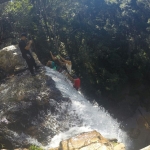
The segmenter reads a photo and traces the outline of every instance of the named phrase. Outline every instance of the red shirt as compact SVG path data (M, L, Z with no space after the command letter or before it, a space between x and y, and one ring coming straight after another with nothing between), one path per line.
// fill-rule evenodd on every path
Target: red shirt
M80 87L80 79L78 78L76 79L74 79L74 85L73 85L76 90L78 90Z

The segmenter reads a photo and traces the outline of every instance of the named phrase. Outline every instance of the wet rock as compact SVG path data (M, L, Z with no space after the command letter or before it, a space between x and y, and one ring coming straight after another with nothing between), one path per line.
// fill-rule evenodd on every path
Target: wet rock
M0 150L5 148L6 149L11 149L12 147L12 145L10 141L5 138L0 134Z
M12 76L12 77L0 84L0 104L1 102L0 111L0 133L7 139L12 142L13 147L28 146L30 142L29 138L36 140L44 145L48 144L47 137L50 138L62 131L67 130L71 127L74 120L79 120L79 124L82 123L80 119L75 114L71 114L69 109L71 102L68 98L64 98L56 87L54 81L48 76L46 74L45 68L41 66L40 72L34 77L31 76L28 70L25 71L17 75ZM20 134L22 138L19 139Z
M0 69L0 80L5 78L7 76L6 72L2 69Z
M150 114L144 114L138 118L137 119L137 124L138 124L140 128L144 128L148 130L150 129Z
M17 149L13 149L14 150L30 150L26 148L15 148ZM9 150L7 149L0 149L3 150ZM11 150L12 150L12 149L11 149Z
M136 128L132 128L131 130L130 128L129 135L130 137L134 139L137 139L140 135L140 131L141 133L140 129Z

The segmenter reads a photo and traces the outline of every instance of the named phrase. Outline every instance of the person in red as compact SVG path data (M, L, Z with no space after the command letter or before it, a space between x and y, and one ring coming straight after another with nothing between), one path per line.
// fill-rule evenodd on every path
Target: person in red
M79 78L77 76L73 77L74 84L73 82L74 85L72 86L78 91L80 87L80 78Z
M73 84L73 87L78 91L80 87L80 78L78 78L75 74L71 76L72 75L66 74Z

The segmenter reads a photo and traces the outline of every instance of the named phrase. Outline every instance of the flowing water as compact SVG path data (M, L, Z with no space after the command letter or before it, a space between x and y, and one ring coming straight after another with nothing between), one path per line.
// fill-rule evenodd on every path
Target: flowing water
M48 145L51 147L57 146L60 140L65 139L76 133L77 131L80 132L92 130L96 130L100 132L104 137L111 139L111 138L115 138L119 140L119 142L121 142L125 143L127 150L130 150L132 144L125 132L120 129L120 123L109 114L104 108L97 105L98 104L92 105L82 94L82 93L76 91L65 77L61 74L53 70L46 67L47 75L52 77L56 84L56 86L61 92L64 98L65 97L66 97L70 99L72 103L71 107L69 109L74 111L79 117L83 122L82 127L76 123L76 120L74 120L74 124L76 124L76 126L77 127L71 128L68 132L62 133L61 133L53 138L51 143Z
M126 150L137 150L147 145L143 145L144 138L146 139L148 135L147 131L141 133L141 137L135 140L129 138L127 134L127 130L124 128L133 127L136 123L134 117L129 118L123 127L121 123L107 112L104 108L96 103L93 104L88 101L81 92L77 91L73 88L71 83L67 80L65 76L60 73L49 68L47 67L43 68L43 73L34 78L29 76L26 70L22 75L12 78L13 79L0 85L0 99L2 104L0 107L0 135L3 135L7 140L11 141L14 148L23 147L27 146L31 144L43 147L47 150L50 148L57 147L62 140L67 139L71 137L80 133L93 130L97 130L99 132L105 137L109 139L113 139L116 138L119 142L123 142L126 146ZM16 101L16 94L19 93L20 95L20 91L25 92L25 98L21 101ZM44 74L46 69L46 75Z

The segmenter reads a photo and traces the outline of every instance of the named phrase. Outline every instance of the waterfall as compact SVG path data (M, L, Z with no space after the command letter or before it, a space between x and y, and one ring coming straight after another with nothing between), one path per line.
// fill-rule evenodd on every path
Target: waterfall
M46 67L46 74L52 78L55 82L56 86L61 92L64 98L65 97L70 99L72 103L69 109L78 115L79 118L83 121L82 126L80 124L79 126L75 119L74 121L74 125L75 123L76 127L71 128L71 126L69 132L60 133L53 138L47 147L53 147L58 146L59 142L62 140L66 139L71 136L85 131L96 130L101 133L104 137L109 138L109 139L114 138L118 139L119 142L123 142L126 146L126 150L131 150L131 146L132 144L129 139L127 135L124 131L120 129L120 123L115 119L102 107L97 104L93 105L85 98L83 94L75 90L65 76L58 72Z
M96 103L92 104L89 100L87 100L81 92L74 89L70 81L66 79L66 76L52 69L45 67L35 78L29 75L28 71L24 72L18 76L15 76L0 85L0 97L2 104L0 108L0 132L7 140L11 142L14 147L24 147L30 145L35 145L40 146L46 150L59 146L60 141L64 140L81 133L96 130L102 134L105 137L109 139L116 139L120 142L124 143L126 147L126 150L136 150L135 145L145 140L142 140L143 136L136 141L130 139L127 134L122 128L122 124L110 114L101 106ZM21 92L25 93L24 97L19 95ZM142 147L141 143L138 147ZM128 121L132 123L132 120Z

